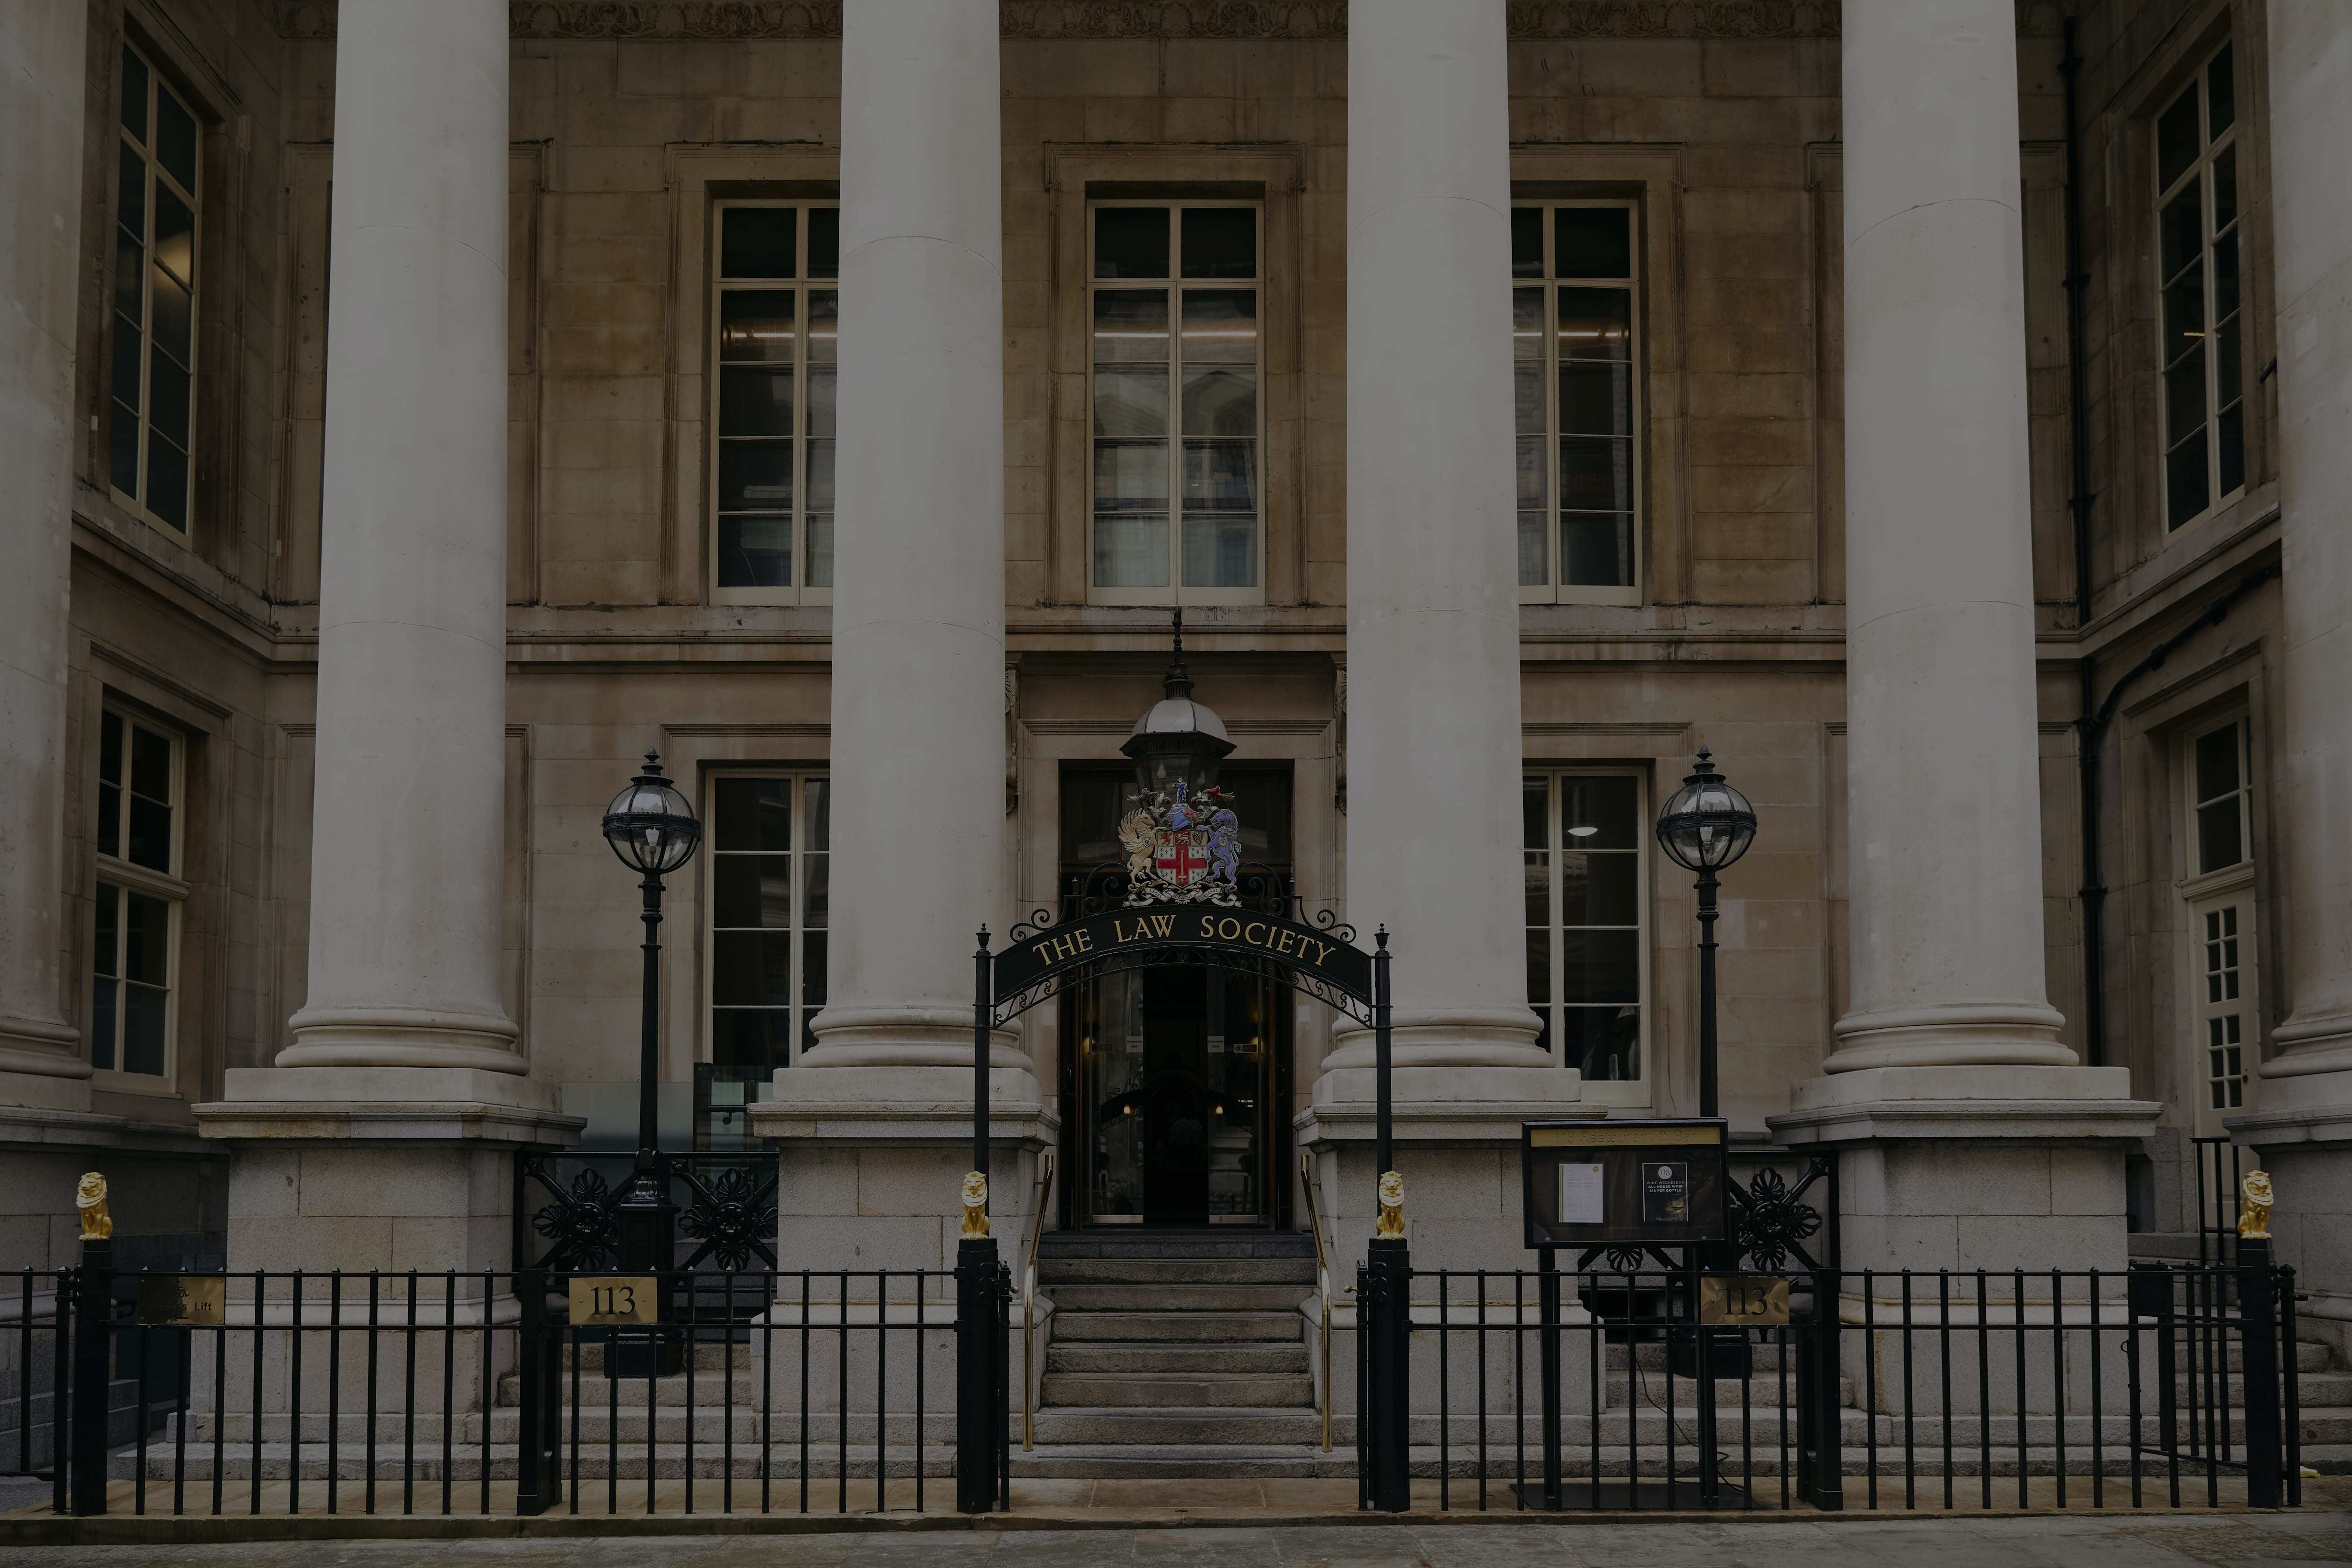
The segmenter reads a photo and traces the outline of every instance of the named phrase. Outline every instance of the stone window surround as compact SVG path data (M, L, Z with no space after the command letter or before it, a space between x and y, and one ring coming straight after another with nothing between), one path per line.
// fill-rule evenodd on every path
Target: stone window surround
M731 198L839 199L839 148L814 143L781 146L719 143L674 143L666 148L665 173L670 201L672 240L667 294L669 315L669 486L661 521L661 600L672 604L721 603L716 582L713 493L716 479L709 437L715 346L714 228L719 200ZM724 602L740 603L742 591L730 590Z
M226 567L234 558L240 490L246 303L241 263L250 216L245 146L251 135L250 115L229 82L188 46L183 34L140 0L126 0L119 8L93 7L88 46L94 68L85 102L82 247L85 262L77 333L78 440L76 510L181 575L191 566ZM194 111L198 122L198 185L205 205L196 231L194 323L197 361L191 389L192 410L214 410L211 419L193 415L186 531L156 521L111 488L109 461L116 153L120 141L121 50L128 43Z
M1637 338L1641 351L1634 417L1641 483L1635 519L1635 584L1632 589L1569 588L1521 591L1545 604L1630 604L1682 602L1689 597L1689 523L1681 243L1684 149L1681 143L1515 143L1510 152L1511 197L1516 201L1617 197L1633 201L1637 226Z
M70 912L68 942L72 986L69 1015L82 1026L88 1053L94 952L96 882L114 866L100 857L96 818L102 716L109 710L166 732L174 742L177 791L173 807L174 875L143 872L114 879L172 897L175 903L165 1069L162 1077L97 1070L91 1083L95 1091L194 1103L210 1091L208 1039L216 1036L222 1016L217 994L220 847L228 841L232 783L223 771L231 763L223 731L229 710L131 655L92 640L72 699L79 731L74 752L78 776L69 779Z
M1264 604L1299 604L1306 581L1306 510L1299 294L1304 260L1299 197L1304 189L1303 148L1284 142L1208 145L1047 143L1044 149L1048 205L1047 242L1055 284L1048 364L1053 384L1045 581L1053 602L1072 605L1134 601L1131 591L1105 600L1091 589L1091 441L1088 213L1092 197L1190 199L1217 197L1263 204L1260 297L1261 540Z

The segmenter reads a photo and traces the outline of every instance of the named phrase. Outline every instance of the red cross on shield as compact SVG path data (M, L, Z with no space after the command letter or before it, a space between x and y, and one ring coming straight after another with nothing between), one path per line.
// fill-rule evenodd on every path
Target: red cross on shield
M1162 877L1181 887L1188 887L1206 877L1210 868L1206 829L1159 829L1155 836L1155 866Z

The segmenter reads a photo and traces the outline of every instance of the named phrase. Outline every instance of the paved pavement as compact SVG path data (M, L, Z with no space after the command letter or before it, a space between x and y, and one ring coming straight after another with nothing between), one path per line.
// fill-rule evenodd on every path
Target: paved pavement
M1025 1530L967 1533L859 1533L563 1540L247 1543L14 1548L7 1552L8 1568L402 1568L419 1563L446 1568L1082 1568L1119 1563L1147 1568L2180 1568L2194 1564L2279 1568L2352 1564L2352 1511L2308 1509L2293 1513L2171 1516L1864 1519L1806 1521L1524 1524L1491 1521L1247 1528Z

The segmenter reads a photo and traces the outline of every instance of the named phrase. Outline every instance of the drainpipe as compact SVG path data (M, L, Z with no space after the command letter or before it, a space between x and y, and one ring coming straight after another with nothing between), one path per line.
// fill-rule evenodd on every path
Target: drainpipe
M2079 635L2093 616L2091 508L2093 503L2088 447L2088 395L2085 337L2087 275L2083 262L2077 82L2082 62L2076 45L2076 19L2063 19L2061 74L2063 87L2065 284L2069 348L2070 510L2074 559L2076 626ZM2079 688L2078 752L2082 880L2079 895L2082 911L2085 1058L2091 1066L2105 1065L2103 915L2105 892L2101 874L2097 732L2091 728L2095 672L2095 658L2085 653L2078 661Z

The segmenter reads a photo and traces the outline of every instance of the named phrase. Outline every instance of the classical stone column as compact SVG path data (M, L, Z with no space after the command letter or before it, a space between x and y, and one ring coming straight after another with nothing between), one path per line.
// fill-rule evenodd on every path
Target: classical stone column
M1503 0L1358 0L1350 8L1349 55L1347 489L1349 492L1347 910L1367 939L1382 923L1391 931L1398 1136L1478 1147L1478 1153L1400 1152L1412 1218L1445 1215L1457 1195L1477 1206L1477 1184L1452 1194L1450 1175L1464 1158L1482 1165L1521 1117L1578 1098L1580 1080L1535 1045L1538 1022L1528 1005L1519 818L1522 760L1512 416L1507 80ZM1350 1152L1328 1186L1349 1225L1372 1213L1368 1118L1373 1095L1371 1036L1345 1031L1314 1089L1308 1140ZM1462 1214L1476 1226L1517 1219L1516 1186L1508 1212Z
M2339 1342L2352 1336L2352 816L2344 798L2352 759L2352 519L2346 500L2352 487L2352 207L2342 156L2352 144L2352 40L2342 8L2327 0L2273 0L2267 13L2277 315L2280 488L2283 528L2284 765L2277 822L2285 837L2284 952L2292 1014L2274 1032L2275 1055L2262 1066L2252 1114L2230 1121L2239 1142L2260 1147L2280 1194L2275 1226L2283 1260L2298 1265L2313 1317L2332 1322Z
M338 37L332 237L336 280L330 310L308 996L275 1068L228 1071L222 1102L197 1110L205 1135L239 1142L231 1182L230 1252L233 1267L508 1267L501 1142L557 1139L579 1123L551 1116L551 1089L530 1080L500 995L505 698L506 297L509 18L499 0L409 0L344 8Z
M1822 1078L1796 1087L1792 1115L1771 1121L1791 1141L1854 1144L1840 1183L1849 1264L2122 1266L2124 1261L2120 1143L2143 1131L2158 1108L2130 1100L2126 1071L2077 1068L2045 993L2015 26L2010 0L1878 0L1845 11L1843 57L1851 1002Z
M74 373L87 14L66 0L31 0L0 16L0 473L9 476L0 530L0 1104L88 1110L90 1068L62 1010L63 783L67 730L67 658Z
M818 1044L776 1077L774 1100L752 1113L759 1130L785 1141L785 1240L856 1230L867 1255L893 1266L952 1264L958 1181L968 1165L973 1080L972 956L978 926L1002 926L1004 826L1003 306L998 23L994 7L961 0L862 0L845 10L842 52L842 189L836 567L833 605L831 879L827 1005L814 1023ZM992 1042L992 1131L1003 1134L992 1207L1008 1217L1025 1202L1023 1149L1034 1153L1045 1108L1027 1058L1007 1038Z

